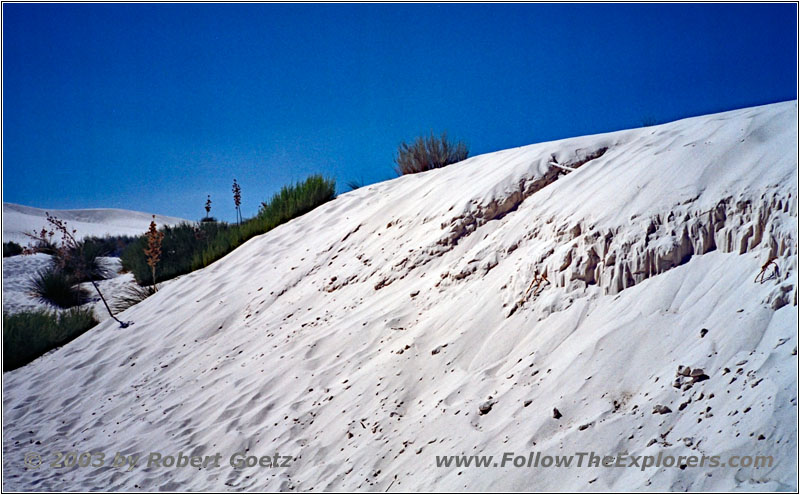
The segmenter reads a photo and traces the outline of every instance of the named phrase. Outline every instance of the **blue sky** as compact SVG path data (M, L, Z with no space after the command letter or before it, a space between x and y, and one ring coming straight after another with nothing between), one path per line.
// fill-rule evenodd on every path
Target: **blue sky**
M207 193L212 195L214 216L231 221L235 214L230 188L234 177L242 184L243 214L250 217L282 185L318 172L336 178L342 192L348 179L371 183L394 177L392 158L399 143L434 129L467 141L473 155L542 141L640 126L645 121L669 121L684 117L797 98L797 7L793 4L668 5L466 4L300 5L258 4L3 4L3 200L46 208L118 207L200 219Z

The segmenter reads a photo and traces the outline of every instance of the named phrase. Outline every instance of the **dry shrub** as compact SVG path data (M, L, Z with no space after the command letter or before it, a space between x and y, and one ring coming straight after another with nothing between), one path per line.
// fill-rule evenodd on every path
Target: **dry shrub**
M426 137L418 137L411 143L402 143L398 148L395 158L396 170L399 175L403 175L417 173L446 166L450 164L465 160L469 154L467 145L463 142L450 142L445 131L438 137L432 133Z

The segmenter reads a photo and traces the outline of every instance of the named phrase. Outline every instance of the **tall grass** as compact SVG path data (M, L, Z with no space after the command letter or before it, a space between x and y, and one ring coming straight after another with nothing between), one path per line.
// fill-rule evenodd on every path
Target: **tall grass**
M220 222L201 222L197 225L185 223L174 227L163 227L162 255L158 265L156 282L161 282L206 266L223 257L254 236L263 234L283 223L306 213L335 197L335 180L325 178L319 175L312 175L304 181L284 187L267 202L263 202L259 212L255 217L245 220L239 225ZM147 246L147 239L142 236L128 246L123 252L121 258L123 267L132 272L137 282L141 285L152 284L152 270L147 264L144 252Z
M263 203L256 219L260 220L263 225L269 225L273 227L306 213L335 197L335 180L325 178L320 175L312 175L303 182L292 185L282 187L280 191L274 195L269 202Z
M72 340L94 326L98 323L91 309L73 308L60 314L43 310L23 312L11 315L3 314L3 371L15 369L24 365L47 352Z

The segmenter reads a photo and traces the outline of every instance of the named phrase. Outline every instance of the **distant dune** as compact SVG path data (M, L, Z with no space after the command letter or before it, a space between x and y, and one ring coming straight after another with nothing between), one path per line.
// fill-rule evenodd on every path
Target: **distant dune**
M119 209L98 209L48 210L4 202L2 220L4 242L13 241L24 245L28 243L29 239L24 233L38 230L47 225L46 212L66 221L69 227L77 230L77 237L113 235L137 235L145 232L152 218L152 214L143 212ZM181 218L156 215L156 221L158 225L172 225L187 221Z

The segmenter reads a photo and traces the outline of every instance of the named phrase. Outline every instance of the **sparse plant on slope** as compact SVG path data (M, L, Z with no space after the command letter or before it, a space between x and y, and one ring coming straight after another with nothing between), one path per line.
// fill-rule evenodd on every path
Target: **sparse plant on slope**
M537 269L534 273L533 279L525 292L521 298L512 308L506 317L510 317L520 308L525 304L531 294L534 297L538 296L550 283L547 277L546 271L540 274Z
M364 181L362 177L361 179L357 180L353 179L346 182L345 184L350 190L351 191L358 189L364 186Z
M100 264L98 258L108 253L103 243L83 240L75 240L73 235L75 231L69 232L66 228L66 224L57 218L47 214L47 220L53 229L42 228L39 232L24 233L32 239L26 252L29 254L40 253L52 255L58 269L71 277L74 282L78 283L93 280L101 280L106 278L106 272ZM53 240L56 230L62 234L62 240L60 245Z
M396 171L399 175L412 174L446 166L466 159L469 154L467 145L463 142L450 142L445 131L438 137L432 133L426 137L418 137L411 143L403 143L399 146L395 157Z
M546 286L550 284L546 272L541 274L540 275L537 269L534 274L533 280L526 291L521 302L523 302L527 300L530 294L533 288L533 297L537 296Z
M91 309L79 308L73 308L60 313L41 310L17 313L12 315L3 314L3 371L13 370L28 363L52 349L65 344L95 326L98 322Z
M777 263L774 261L778 258L772 255L762 267L759 273L753 282L762 284L767 281L778 277L780 273Z
M150 224L148 232L146 233L147 243L147 247L144 251L145 256L147 257L147 265L151 268L153 285L152 286L153 292L157 292L156 279L156 266L160 260L161 254L161 247L164 236L163 232L158 231L155 221L155 215L153 215L153 219Z
M123 289L112 305L113 310L119 314L134 305L138 304L155 293L155 285L152 286L148 285L144 286L134 285L129 285Z

